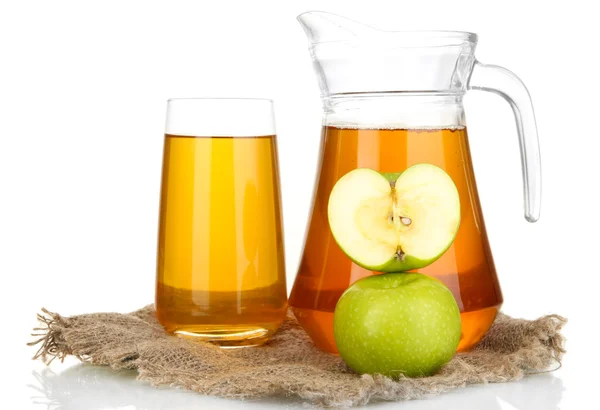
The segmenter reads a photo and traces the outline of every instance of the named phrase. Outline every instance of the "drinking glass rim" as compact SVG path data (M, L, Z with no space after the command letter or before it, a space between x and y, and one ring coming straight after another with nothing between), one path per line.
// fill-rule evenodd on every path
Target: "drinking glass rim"
M165 127L165 134L177 135L245 137L263 135L275 135L274 105L273 100L264 98L235 98L221 97L217 98L206 97L202 98L172 98L167 100L167 117Z
M176 97L174 98L168 98L167 101L168 103L172 102L181 101L233 101L231 102L238 101L249 101L247 102L256 101L261 101L273 103L273 99L268 98L250 97Z

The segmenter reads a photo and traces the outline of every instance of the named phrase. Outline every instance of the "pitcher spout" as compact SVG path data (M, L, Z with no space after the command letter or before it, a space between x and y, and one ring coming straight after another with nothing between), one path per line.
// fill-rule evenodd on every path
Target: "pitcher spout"
M383 31L334 14L317 11L311 11L299 15L298 19L308 38L309 48L320 84L322 95L387 92L430 92L455 94L465 92L474 60L474 52L478 36L472 33L445 31L424 31L420 32L400 31Z
M327 42L343 41L357 39L357 37L371 35L378 30L350 19L330 13L319 11L309 11L299 15L297 19L307 35L308 41L310 45Z

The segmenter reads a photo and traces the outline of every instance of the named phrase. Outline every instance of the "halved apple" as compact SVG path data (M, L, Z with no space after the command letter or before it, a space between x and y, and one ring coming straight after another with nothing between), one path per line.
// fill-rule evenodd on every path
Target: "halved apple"
M383 272L399 272L426 267L436 260L452 245L460 224L460 202L457 188L448 174L439 167L425 163L412 165L402 173L383 174L368 168L359 168L348 173L338 180L331 192L328 205L328 216L330 228L337 243L350 259L366 269Z

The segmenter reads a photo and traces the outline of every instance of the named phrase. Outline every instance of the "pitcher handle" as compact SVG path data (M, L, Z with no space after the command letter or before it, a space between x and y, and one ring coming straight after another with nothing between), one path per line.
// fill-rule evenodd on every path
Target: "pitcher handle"
M539 143L537 129L533 107L530 95L525 85L514 73L500 66L483 64L477 61L474 65L469 83L469 89L486 91L495 93L503 97L511 106L515 117L519 139L523 180L524 208L525 219L530 222L535 222L539 219L541 203L541 165Z

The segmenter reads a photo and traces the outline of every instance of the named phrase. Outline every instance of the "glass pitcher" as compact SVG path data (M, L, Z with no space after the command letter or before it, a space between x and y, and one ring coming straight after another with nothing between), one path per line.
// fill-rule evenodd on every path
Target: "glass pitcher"
M304 250L290 299L294 314L318 347L329 352L337 352L333 335L333 314L337 301L346 288L360 278L379 273L362 268L351 261L337 245L329 228L327 212L329 195L337 180L353 169L368 167L380 172L399 172L414 164L425 162L441 167L453 180L459 192L461 209L461 224L453 244L436 262L417 271L437 278L451 289L461 311L462 335L458 350L467 350L480 340L492 323L503 301L482 215L470 153L462 99L466 91L472 89L494 92L505 98L513 108L520 142L524 187L525 219L535 223L540 213L541 175L537 132L533 109L528 91L516 76L504 68L479 63L474 56L478 36L474 33L438 31L406 32L381 31L329 13L308 11L298 18L309 39L309 47L322 94L324 113L319 168Z

